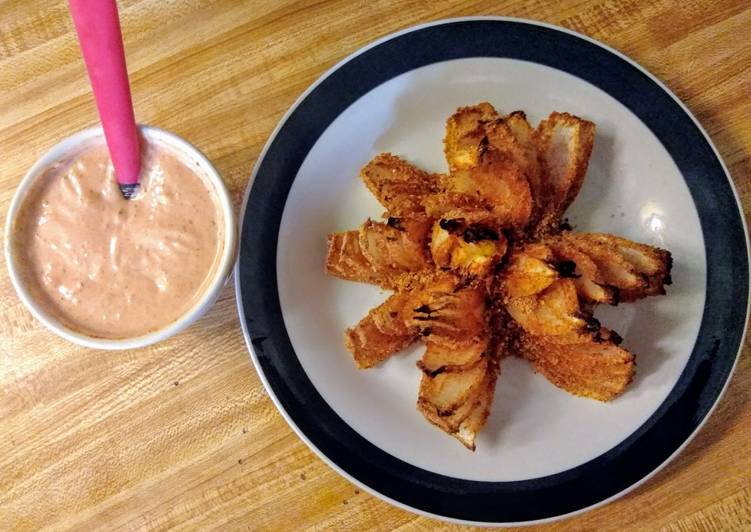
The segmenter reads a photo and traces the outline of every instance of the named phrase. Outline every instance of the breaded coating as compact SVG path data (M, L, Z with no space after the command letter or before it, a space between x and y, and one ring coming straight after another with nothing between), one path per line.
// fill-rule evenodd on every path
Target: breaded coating
M542 231L556 230L559 225L562 215L578 194L585 176L594 141L595 125L591 122L567 113L553 112L548 118L539 124L535 134L535 142L545 168L543 186L546 190L544 210L540 224Z
M499 225L522 228L529 220L533 204L527 174L528 161L525 149L516 139L510 128L488 103L460 109L448 120L444 145L450 173L442 179L440 188L445 192L438 201L431 202L428 212L441 217L462 217L462 211L484 210L490 212Z
M446 189L425 199L426 213L431 217L443 219L483 219L488 225L506 228L512 228L521 231L528 222L532 210L531 195L528 185L520 168L512 160L493 152L486 152L481 158L480 165L466 170L456 171L446 183Z
M427 247L427 240L431 225L430 219L419 216L394 220L386 224L369 220L356 231L349 231L329 235L326 268L327 273L343 279L374 284L386 288L394 288L402 274L419 271L433 266Z
M345 232L329 234L327 241L328 248L325 267L327 274L346 280L374 284L389 289L392 285L391 279L382 272L376 272L367 258L363 254L359 242L359 230L354 230Z
M499 282L500 292L505 300L534 295L546 289L559 278L558 271L547 261L536 257L526 252L523 247L517 251L511 254L506 267L499 276Z
M377 199L387 210L390 216L398 217L417 213L424 212L423 202L425 197L438 191L438 183L439 177L417 168L400 158L388 153L384 153L377 156L362 168L360 175L362 180Z
M418 328L426 339L435 341L447 346L462 346L484 334L487 328L487 322L485 313L486 293L485 286L480 283L472 283L465 286L459 277L446 274L438 276L424 288L411 291L407 305L407 324Z
M541 215L542 207L546 204L545 191L543 185L544 177L543 173L544 167L540 160L540 156L535 138L535 131L527 121L526 114L522 111L514 111L505 118L505 122L517 142L523 150L525 160L524 171L528 181L533 200L533 211L529 224L534 227L537 223Z
M469 414L460 424L457 430L451 434L467 448L473 452L475 449L475 439L485 424L490 413L490 409L494 398L495 388L499 371L494 363L495 368L488 370L485 387L475 400L472 409Z
M580 297L591 303L617 304L619 300L619 292L617 288L607 285L603 280L603 276L597 265L592 258L567 239L555 237L546 240L547 245L552 249L557 259L562 263L567 262L573 266L571 275Z
M401 230L383 223L368 220L359 228L359 239L360 249L362 253L376 271L383 272L388 275L397 275L402 273L419 271L431 265L430 258L425 248L425 237L417 233L418 238L414 238L416 234L411 234L405 230ZM428 225L426 225L423 234L427 236Z
M612 248L616 248L619 253L639 272L646 275L666 275L669 271L671 264L670 252L662 249L647 245L634 242L624 238L608 234L598 233L589 233L574 235L574 239L589 238Z
M421 370L429 374L434 374L444 371L455 371L462 367L471 366L478 362L485 352L488 346L488 338L485 336L473 339L463 346L459 345L446 346L433 340L429 340L425 342L426 350L423 356L417 365Z
M619 295L619 300L623 302L629 302L653 295L665 295L665 286L672 283L671 273L673 260L670 251L638 243L619 237L607 234L591 233L581 236L590 238L615 251L622 257L641 275L645 278L646 286L634 288L621 289Z
M529 360L535 369L555 385L573 394L603 401L609 401L623 393L633 378L635 370L635 360L634 355L611 341L603 340L590 340L584 343L566 344L556 344L543 337L526 336L521 343L523 356Z
M460 108L446 121L446 134L444 140L444 151L449 168L452 173L456 171L473 167L477 164L480 153L480 147L485 135L481 125L498 117L498 113L492 105L485 102L476 105Z
M348 329L345 333L345 345L352 354L357 366L362 369L369 368L379 364L393 354L405 348L414 342L418 336L418 328L406 326L404 309L409 297L405 294L396 294L389 297L384 303L372 309L355 327Z
M466 223L464 218L458 219L442 219L434 222L430 243L430 251L434 264L439 268L451 269L458 272L479 277L485 277L505 254L507 249L507 240L501 232L486 225Z
M581 310L575 285L571 279L557 279L547 288L539 293L529 296L511 298L506 301L506 308L509 314L524 331L531 335L549 337L551 342L562 343L568 343L575 342L591 334L590 325Z
M515 159L508 155L494 150L488 150L482 156L478 166L470 170L471 178L476 184L480 197L491 203L491 210L502 224L521 229L527 224L531 216L532 208L532 197L530 187L525 175L523 169Z
M565 234L555 239L574 246L589 257L597 266L597 275L592 277L593 281L604 288L611 290L614 295L612 299L604 302L613 303L634 301L652 295L660 295L665 293L665 286L671 283L672 256L668 251L605 234L591 233L587 234Z
M523 146L517 139L507 122L507 119L499 118L489 122L483 126L485 133L487 145L481 155L486 151L495 151L513 160L514 162L526 175L529 162L526 151Z
M615 287L621 290L630 289L641 289L646 287L647 282L629 262L615 249L585 235L576 235L566 234L561 237L572 244L591 258L596 265L599 277L594 280L600 284L604 284Z
M468 367L462 367L458 369L443 371L434 375L429 373L423 373L419 393L419 401L435 407L437 413L442 416L446 416L452 413L477 392L484 381L488 364L488 357L481 357L478 361Z
M476 194L469 194L443 189L442 191L425 199L425 204L426 214L434 219L455 219L474 220L481 221L490 225L497 225L497 221L490 207L485 200ZM451 186L450 182L447 186Z
M595 124L567 113L554 112L534 130L521 110L502 117L488 102L458 109L447 121L444 146L449 173L432 175L387 152L374 158L361 171L362 180L387 210L383 222L368 220L357 230L329 235L326 271L339 278L375 284L396 292L345 333L345 342L359 368L371 368L420 338L427 347L417 365L422 375L416 406L426 419L471 450L490 412L501 362L506 356L521 356L556 386L577 395L608 402L625 391L635 372L635 356L620 346L621 338L592 317L596 304L616 304L663 293L671 280L672 255L667 251L603 233L575 233L562 229L561 218L581 189L594 142Z
M476 390L467 397L462 404L458 406L452 411L442 412L428 399L422 395L424 389L421 384L421 394L418 400L417 407L427 420L445 432L453 436L470 450L475 451L475 439L488 417L492 403L498 374L498 365L490 360L486 366L484 378ZM423 375L423 381L427 378Z
M515 160L508 155L489 148L480 156L478 165L452 173L449 192L468 197L465 201L473 210L482 210L495 220L495 225L523 229L530 219L532 208L532 198L530 189L523 170ZM445 200L443 217L447 218L451 208L458 212L453 217L463 217L461 206L449 195Z

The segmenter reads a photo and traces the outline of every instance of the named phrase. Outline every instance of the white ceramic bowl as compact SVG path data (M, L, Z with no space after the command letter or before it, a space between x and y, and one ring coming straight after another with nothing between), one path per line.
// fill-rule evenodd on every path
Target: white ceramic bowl
M213 186L222 214L225 231L221 258L213 277L196 303L177 320L162 328L140 336L120 339L108 339L89 336L64 325L53 315L45 311L32 297L23 282L15 260L12 234L13 222L26 194L37 177L50 165L76 149L80 145L103 135L101 127L89 128L66 138L52 148L35 163L21 181L12 200L5 224L5 257L12 283L19 297L32 314L51 331L72 342L87 347L111 350L116 350L143 347L163 340L183 330L197 320L212 306L231 273L236 257L237 230L236 221L230 196L219 173L208 159L195 147L185 140L169 132L150 126L142 125L138 128L147 140L173 149L189 160L195 161Z

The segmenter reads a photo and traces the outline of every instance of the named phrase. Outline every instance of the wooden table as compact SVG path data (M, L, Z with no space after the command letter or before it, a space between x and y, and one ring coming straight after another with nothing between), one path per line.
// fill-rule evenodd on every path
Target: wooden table
M433 529L441 524L395 508L357 489L318 459L287 426L265 392L247 354L230 285L211 312L185 333L151 348L117 353L78 348L52 335L31 317L14 294L4 264L0 270L0 530L123 528L322 529ZM667 83L704 124L728 165L747 210L751 204L751 4L742 0L677 2L663 1L515 1L307 2L184 0L125 0L120 5L138 120L177 132L204 150L224 175L238 206L255 160L277 121L303 90L331 65L375 38L413 24L446 17L482 14L508 15L542 20L583 32L631 56ZM96 123L97 117L64 0L8 0L0 2L0 217L3 221L16 184L36 158L63 136ZM644 486L608 506L542 529L579 530L669 529L679 531L751 527L751 363L747 344L729 389L710 420L681 456Z

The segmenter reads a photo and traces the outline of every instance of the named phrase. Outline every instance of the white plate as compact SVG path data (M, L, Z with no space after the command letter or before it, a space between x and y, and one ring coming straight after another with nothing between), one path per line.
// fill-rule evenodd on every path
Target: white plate
M746 307L729 309L716 289L712 304L705 299L707 280L716 287L731 279L747 293L748 264L742 219L723 167L700 129L676 100L632 63L589 41L546 27L518 21L481 19L449 21L398 34L346 60L316 83L283 120L259 161L245 212L238 275L238 299L249 343L272 396L302 437L350 478L386 497L413 509L454 519L493 524L542 520L583 509L627 489L658 467L682 445L704 419L730 375L743 331ZM343 344L342 333L388 295L374 287L329 278L323 273L326 234L356 227L367 217L379 218L383 210L358 178L359 169L377 153L390 151L429 171L446 172L442 141L446 118L458 107L487 100L504 112L523 109L533 125L554 110L570 112L597 123L595 145L584 187L567 215L577 231L605 231L669 249L676 260L668 296L598 310L597 318L624 336L626 347L637 355L637 378L624 395L609 404L574 397L554 387L519 359L504 359L491 415L473 454L424 420L415 407L420 374L414 365L423 348L413 348L368 371L357 370ZM670 143L656 118L682 128L683 144ZM679 426L658 449L651 443L668 418ZM706 350L722 328L725 339L710 358ZM704 235L724 239L725 252L706 245ZM540 57L528 57L524 39L537 43ZM716 227L717 209L724 205L723 229ZM737 263L720 269L729 249ZM451 41L468 44L459 58ZM415 56L394 67L393 63L411 50ZM558 52L545 65L546 46ZM658 457L646 457L641 446L648 446ZM624 469L623 479L602 480ZM716 223L702 230L701 217ZM732 323L730 337L719 323ZM661 93L663 100L657 102L649 91ZM643 101L627 95L640 90ZM331 105L334 94L344 100Z

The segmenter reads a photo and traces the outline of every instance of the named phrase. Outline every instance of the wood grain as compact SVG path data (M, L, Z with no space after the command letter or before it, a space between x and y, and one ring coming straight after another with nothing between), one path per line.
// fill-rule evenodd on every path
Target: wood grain
M212 312L183 334L151 348L112 354L79 348L56 338L33 319L15 296L3 265L0 269L0 530L69 529L390 529L425 530L457 528L399 510L355 488L314 456L287 426L264 391L248 357L237 318L232 286L226 288ZM331 65L375 38L410 25L444 17L484 14L517 16L542 20L581 31L633 57L667 83L704 124L728 165L746 210L751 206L751 38L751 4L741 0L719 1L491 1L247 2L212 0L123 0L120 4L138 120L174 131L201 147L223 173L238 205L258 153L279 119L303 90ZM16 184L37 157L63 136L96 123L96 116L65 2L58 0L8 0L0 2L0 217L3 221ZM730 387L709 422L678 459L640 488L612 504L539 530L731 530L751 527L751 363L747 344Z

